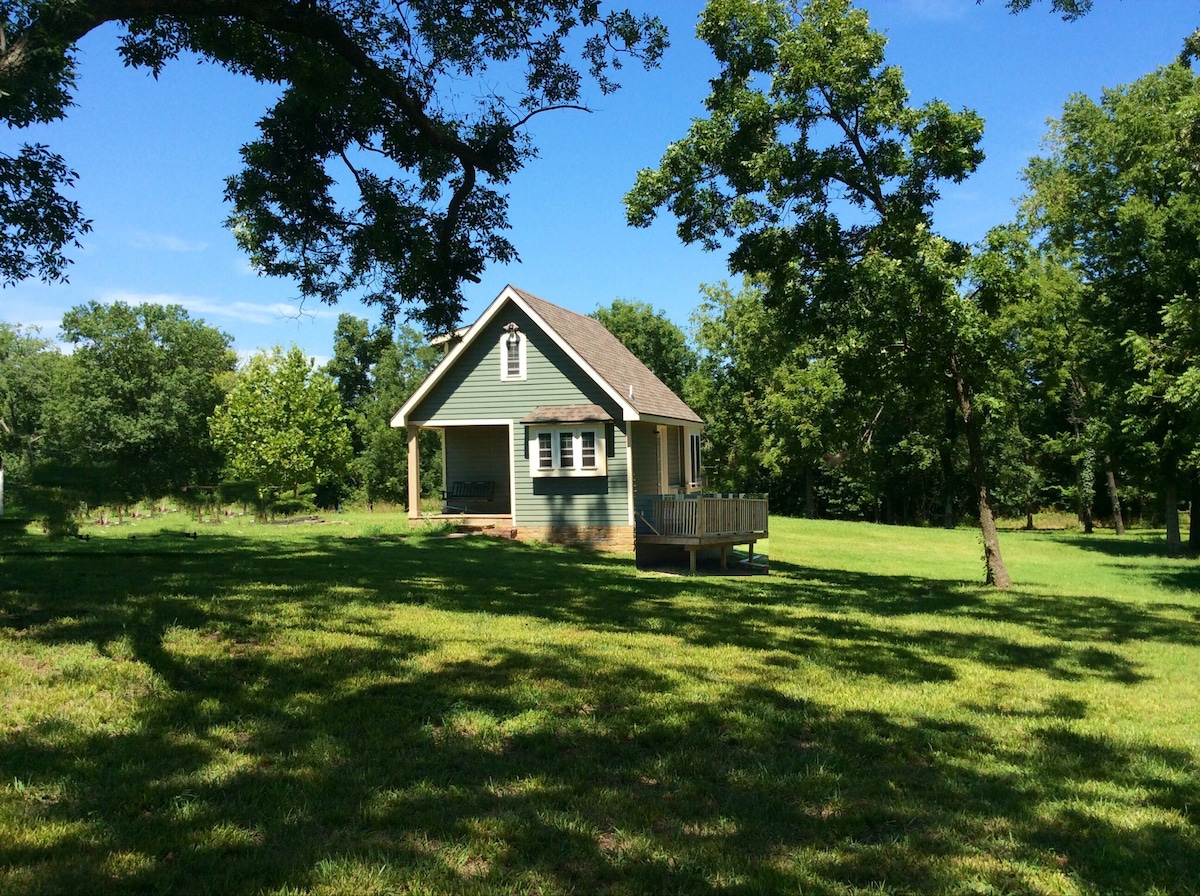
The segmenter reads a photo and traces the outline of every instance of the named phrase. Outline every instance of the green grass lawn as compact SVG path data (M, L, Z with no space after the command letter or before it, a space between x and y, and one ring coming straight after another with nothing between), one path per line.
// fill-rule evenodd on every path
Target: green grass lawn
M1200 893L1200 565L1164 556L1149 534L1004 533L1002 545L1017 587L1005 594L985 589L976 533L772 519L771 576L695 578L635 571L629 559L483 538L443 539L408 530L399 517L361 514L315 525L194 524L178 516L89 531L92 540L53 543L38 534L0 542L0 892L427 893Z

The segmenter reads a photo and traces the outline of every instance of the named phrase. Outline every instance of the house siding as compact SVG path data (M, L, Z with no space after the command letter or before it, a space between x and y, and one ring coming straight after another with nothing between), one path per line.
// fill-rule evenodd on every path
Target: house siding
M656 440L656 426L635 421L632 425L632 437L634 492L635 496L660 494Z
M560 529L585 531L629 526L629 487L626 458L627 440L620 406L517 307L511 302L499 312L409 415L413 423L506 419L514 421L510 450L515 466L515 492L512 497L512 509L517 529L542 532ZM525 427L517 422L539 405L563 405L584 403L601 405L617 422L607 430L613 441L607 453L607 476L532 478L525 444ZM526 347L526 379L519 381L500 381L500 342L506 324L515 323L528 340Z

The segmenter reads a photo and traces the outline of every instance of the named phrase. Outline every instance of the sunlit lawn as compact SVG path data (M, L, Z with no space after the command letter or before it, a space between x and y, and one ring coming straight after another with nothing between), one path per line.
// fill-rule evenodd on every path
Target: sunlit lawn
M1004 550L1017 587L1003 594L983 589L979 537L969 530L945 531L772 519L771 576L690 577L636 572L628 559L484 538L445 539L409 532L398 517L366 514L301 525L195 524L177 516L88 532L92 540L53 543L38 534L0 544L0 892L429 893L848 893L863 892L1200 893L1200 569L1194 559L1167 559L1149 534L1005 533Z

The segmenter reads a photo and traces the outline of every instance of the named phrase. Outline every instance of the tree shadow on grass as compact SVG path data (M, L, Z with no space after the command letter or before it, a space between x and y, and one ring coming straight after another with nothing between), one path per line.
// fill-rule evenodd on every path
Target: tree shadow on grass
M953 681L956 660L1114 681L1137 672L1118 655L1087 645L1031 645L987 633L889 627L889 617L947 614L1021 624L1067 642L1103 632L1180 642L1169 626L1101 603L1099 622L1058 603L994 605L959 584L793 568L768 580L695 580L638 576L624 560L489 541L379 543L321 536L300 544L262 546L224 536L159 552L89 545L53 556L6 557L0 631L46 645L126 643L165 686L142 696L128 725L103 733L68 719L47 719L0 734L0 767L39 797L0 794L3 816L23 812L24 837L0 845L0 888L29 892L158 891L253 893L277 890L672 893L882 890L941 892L1086 890L1195 892L1200 853L1194 795L1200 788L1194 755L1153 745L1123 745L1067 728L1087 707L1055 695L1026 711L1032 739L1001 741L987 724L824 706L757 679L699 689L699 674L590 637L583 647L565 638L571 628L622 636L662 634L702 648L730 646L764 653L776 665L804 663L900 683ZM431 609L466 615L481 647L463 658L444 655L439 640L395 632L394 618ZM499 619L560 623L528 644L489 638L487 626ZM1113 804L1152 816L1125 824ZM977 717L1009 712L977 701Z

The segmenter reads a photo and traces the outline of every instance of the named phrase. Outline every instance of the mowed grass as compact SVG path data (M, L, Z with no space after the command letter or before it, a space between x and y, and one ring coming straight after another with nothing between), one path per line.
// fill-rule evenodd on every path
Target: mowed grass
M1005 594L981 588L982 554L975 533L772 519L771 576L689 577L637 572L628 559L484 538L444 539L409 531L397 517L348 516L321 525L194 525L178 517L89 532L91 541L53 543L35 534L0 546L0 892L425 893L1200 893L1200 571L1195 560L1167 558L1149 534L1005 533L1003 547L1017 586Z

